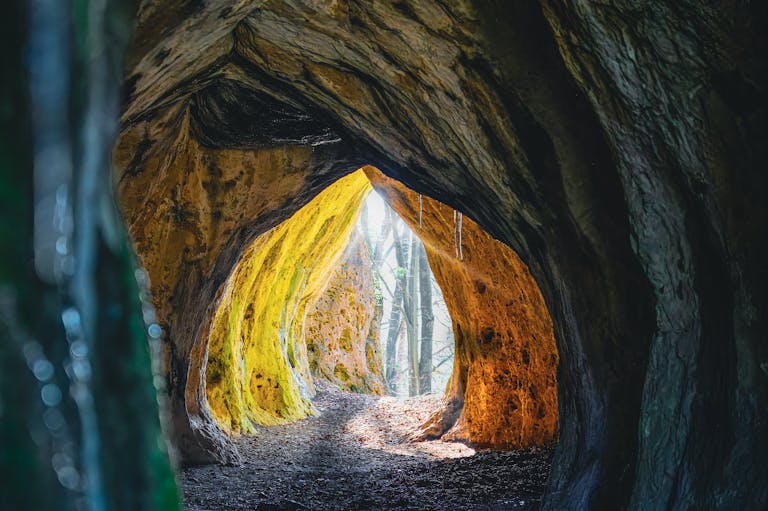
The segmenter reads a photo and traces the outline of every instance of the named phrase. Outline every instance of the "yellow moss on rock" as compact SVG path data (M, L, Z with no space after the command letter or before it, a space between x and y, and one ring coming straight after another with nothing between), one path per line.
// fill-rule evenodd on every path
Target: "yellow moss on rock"
M369 250L359 233L355 233L324 291L307 313L304 330L311 370L314 377L324 379L344 390L380 394L384 392L382 360L379 344L379 324Z
M253 432L253 424L273 425L303 418L313 411L309 398L314 393L303 334L305 312L321 293L347 245L361 206L371 187L364 173L357 171L330 186L288 220L260 236L247 248L226 284L212 322L209 340L206 380L208 404L219 425L228 433Z

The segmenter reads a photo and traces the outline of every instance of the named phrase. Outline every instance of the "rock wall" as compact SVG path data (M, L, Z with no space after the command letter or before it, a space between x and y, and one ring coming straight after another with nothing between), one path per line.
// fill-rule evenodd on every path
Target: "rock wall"
M336 288L323 290L332 275L346 270L342 259L364 199L370 191L370 185L362 171L344 177L325 190L290 218L257 238L245 251L224 288L211 321L207 346L207 362L204 366L207 402L216 421L227 433L253 432L253 424L278 424L304 417L313 411L309 398L315 393L309 364L324 368L328 362L322 357L306 355L310 340L305 341L305 317L316 312L313 303ZM350 323L363 329L363 336L346 336L347 346L329 346L327 356L353 357L365 352L374 303L369 292L370 303L365 307L345 309L343 300L320 304L324 314L346 316ZM309 325L314 332L321 328L317 317ZM354 364L339 363L339 371L352 369ZM361 273L348 276L347 286L354 286L353 278ZM312 337L315 347L326 341Z
M205 403L205 365L209 324L223 286L243 252L257 237L294 213L321 190L346 172L335 166L330 174L328 162L338 162L338 150L327 145L285 145L262 148L258 151L203 145L196 136L187 102L172 102L124 124L113 154L118 199L141 263L148 272L152 288L152 297L163 332L163 363L170 395L170 407L176 443L186 463L220 460L235 460L239 457L214 423ZM351 165L345 170L352 171L358 167Z
M370 166L364 169L376 190L420 238L424 244L431 268L440 287L452 320L456 343L453 374L445 396L443 409L431 418L417 437L422 439L437 438L466 441L478 447L523 448L552 442L557 436L557 391L556 372L558 357L551 319L539 289L526 266L509 247L494 239L469 218L462 218L460 230L457 214L453 208L430 198L419 195Z
M377 394L383 394L384 390L382 354L380 348L380 319L377 315L376 300L369 249L356 229L338 264L333 271L323 292L307 310L304 322L303 337L305 341L310 370L314 379L322 379L344 390Z
M768 19L764 3L655 0L644 2L414 0L370 2L323 0L162 3L143 1L134 44L128 55L123 127L116 158L123 208L149 271L164 326L171 400L180 444L188 460L222 457L227 447L207 432L196 363L206 344L198 332L238 256L254 237L288 216L337 177L369 163L413 189L460 210L519 255L537 281L551 314L560 360L558 372L560 434L544 509L763 509L768 500L768 380L766 376L768 288L764 226L768 223L765 131L767 74L761 32ZM251 174L275 185L276 204L245 201L248 214L228 203L259 189ZM215 182L222 193L219 205L209 211L195 206L208 201L202 182ZM217 215L233 219L230 234L195 227L215 224ZM291 168L297 173L285 183L276 178ZM153 259L174 259L167 271ZM164 206L167 214L153 218L152 212Z

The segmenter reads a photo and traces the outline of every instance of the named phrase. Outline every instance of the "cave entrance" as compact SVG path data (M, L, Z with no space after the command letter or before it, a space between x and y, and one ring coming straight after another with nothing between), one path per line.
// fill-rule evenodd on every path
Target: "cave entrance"
M286 221L259 236L245 250L218 297L208 335L208 352L205 378L208 407L220 428L229 434L255 433L260 425L286 424L315 414L312 398L323 385L361 393L415 395L433 391L446 392L433 414L410 438L422 440L458 440L475 446L508 449L553 443L557 434L556 350L551 320L535 281L515 253L452 208L415 192L369 166L338 180ZM445 310L424 314L423 301L445 303ZM367 202L372 186L381 198Z
M191 510L213 509L236 502L243 509L263 504L275 509L370 509L441 508L445 502L463 509L482 503L531 509L537 505L548 476L550 449L557 436L557 393L555 371L558 359L550 318L536 283L515 253L451 207L417 193L369 166L337 180L291 217L249 242L218 294L207 328L207 361L203 366L205 403L200 428L222 430L243 459L243 466L189 468L183 472L185 500ZM419 310L422 300L443 300L446 309L433 308L435 318L450 323L450 330L437 328ZM429 357L422 357L422 326L433 339ZM439 378L420 379L418 366L426 363ZM446 342L450 331L453 357L445 358ZM432 295L425 298L418 291L421 280ZM389 340L394 342L395 356L387 357Z
M379 335L387 392L402 397L444 392L451 374L454 356L454 337L451 319L440 288L430 267L424 246L417 234L389 206L377 192L371 191L360 212L359 227L371 255L376 300L381 309L379 316Z
M207 404L220 427L229 434L253 433L258 425L284 424L314 414L316 391L331 387L343 391L382 396L412 396L430 394L436 388L438 402L452 371L454 342L451 320L439 287L431 271L424 246L412 230L373 189L363 169L337 181L283 223L261 235L247 247L226 284L211 323L206 370ZM395 406L392 399L381 402Z

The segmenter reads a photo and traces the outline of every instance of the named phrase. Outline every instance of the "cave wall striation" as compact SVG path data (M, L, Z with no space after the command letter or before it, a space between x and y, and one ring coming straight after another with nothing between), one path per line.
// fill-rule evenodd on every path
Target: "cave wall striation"
M168 385L177 441L186 460L228 459L229 447L210 429L196 351L205 351L205 324L217 295L244 248L338 178L369 163L414 190L459 210L517 253L535 279L550 312L559 356L558 375L559 439L543 509L765 509L768 500L768 351L766 243L766 120L765 5L761 2L701 2L664 0L644 2L413 0L370 2L327 0L174 2L168 7L151 0L141 3L135 40L128 54L122 128L115 159L120 199L138 251L152 280L153 298L163 323Z
M364 173L357 172L343 178L322 192L289 219L258 237L245 251L224 288L211 322L205 369L207 403L217 423L228 433L253 432L255 424L272 425L300 419L314 412L309 398L314 394L314 375L326 376L330 381L363 389L380 388L380 354L369 369L366 349L375 303L372 291L355 296L358 287L372 279L370 263L360 261L356 272L350 270L349 255L360 249L359 240L349 245L362 203L371 188ZM319 336L338 333L347 320L349 332L339 340ZM324 372L330 363L332 374ZM379 374L371 374L378 366Z

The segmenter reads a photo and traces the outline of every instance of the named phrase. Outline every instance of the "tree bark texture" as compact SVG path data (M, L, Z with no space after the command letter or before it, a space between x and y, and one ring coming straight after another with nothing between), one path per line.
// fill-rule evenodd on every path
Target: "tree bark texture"
M397 225L398 220L391 211L387 211L387 218L393 238L393 242L397 264L395 288L393 295L392 306L389 319L385 354L386 366L386 381L391 393L397 393L397 341L401 331L404 319L402 311L404 310L404 299L406 291L406 274L401 270L405 264L405 255L401 237Z
M406 312L406 327L408 354L408 388L409 396L415 396L420 394L419 385L420 381L419 370L418 308L419 294L418 290L419 276L419 266L418 249L420 242L411 231L409 237L409 259L407 269L407 281L404 305Z
M433 345L434 316L432 298L432 278L424 246L420 243L418 247L419 300L421 324L421 335L419 351L419 394L425 394L431 392L432 375L434 370L432 353Z
M0 466L3 490L0 494L1 509L180 509L180 502L161 429L156 390L151 363L149 338L160 336L148 296L144 271L138 270L113 199L110 172L110 153L117 127L121 60L130 32L135 5L120 1L67 3L38 1L9 3L1 22L2 82L0 89L0 200L2 211L0 278Z

